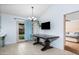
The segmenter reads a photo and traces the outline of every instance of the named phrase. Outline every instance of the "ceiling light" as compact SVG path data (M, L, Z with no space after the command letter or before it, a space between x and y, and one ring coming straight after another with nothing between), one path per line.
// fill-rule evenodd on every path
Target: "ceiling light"
M28 17L28 19L33 21L37 20L36 16L35 18L33 13L34 7L32 5L31 9L32 7L32 17Z

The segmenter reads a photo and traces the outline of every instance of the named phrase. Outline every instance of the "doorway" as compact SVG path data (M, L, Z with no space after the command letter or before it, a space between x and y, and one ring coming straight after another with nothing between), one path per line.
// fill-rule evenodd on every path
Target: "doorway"
M76 54L79 54L79 11L75 11L75 12L68 13L64 15L65 23L65 40L64 49L72 52Z
M18 42L22 42L25 41L24 34L25 36L25 30L24 21L18 21Z

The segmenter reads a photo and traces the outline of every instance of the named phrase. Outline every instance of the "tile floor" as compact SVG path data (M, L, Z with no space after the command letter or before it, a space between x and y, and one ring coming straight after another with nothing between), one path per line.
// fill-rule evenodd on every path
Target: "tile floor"
M44 46L38 45L33 45L33 42L22 42L18 43L9 45L7 45L4 47L0 47L0 55L74 55L74 53L64 50L62 50L55 48L50 49L46 51L41 51L40 49Z

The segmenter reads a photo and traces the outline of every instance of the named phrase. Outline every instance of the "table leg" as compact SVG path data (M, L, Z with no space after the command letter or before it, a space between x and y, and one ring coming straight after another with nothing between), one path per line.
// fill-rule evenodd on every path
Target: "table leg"
M40 38L38 36L35 43L32 44L34 45L39 44L43 46L44 46L44 43L43 45L41 41L40 43Z
M35 43L32 44L34 45L39 44L40 38L38 36Z
M40 50L44 51L53 47L50 46L50 41L48 39L44 42L45 44L45 46Z

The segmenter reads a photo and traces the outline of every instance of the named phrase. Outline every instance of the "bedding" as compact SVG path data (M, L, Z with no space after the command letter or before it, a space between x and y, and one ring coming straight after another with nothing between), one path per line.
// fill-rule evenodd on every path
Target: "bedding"
M76 42L79 42L79 32L66 32L66 37L68 37L69 39L66 39L67 41L72 41L75 42L76 41ZM70 39L71 38L71 39Z
M66 32L66 37L77 38L78 40L79 36L79 32L68 32L67 34Z

